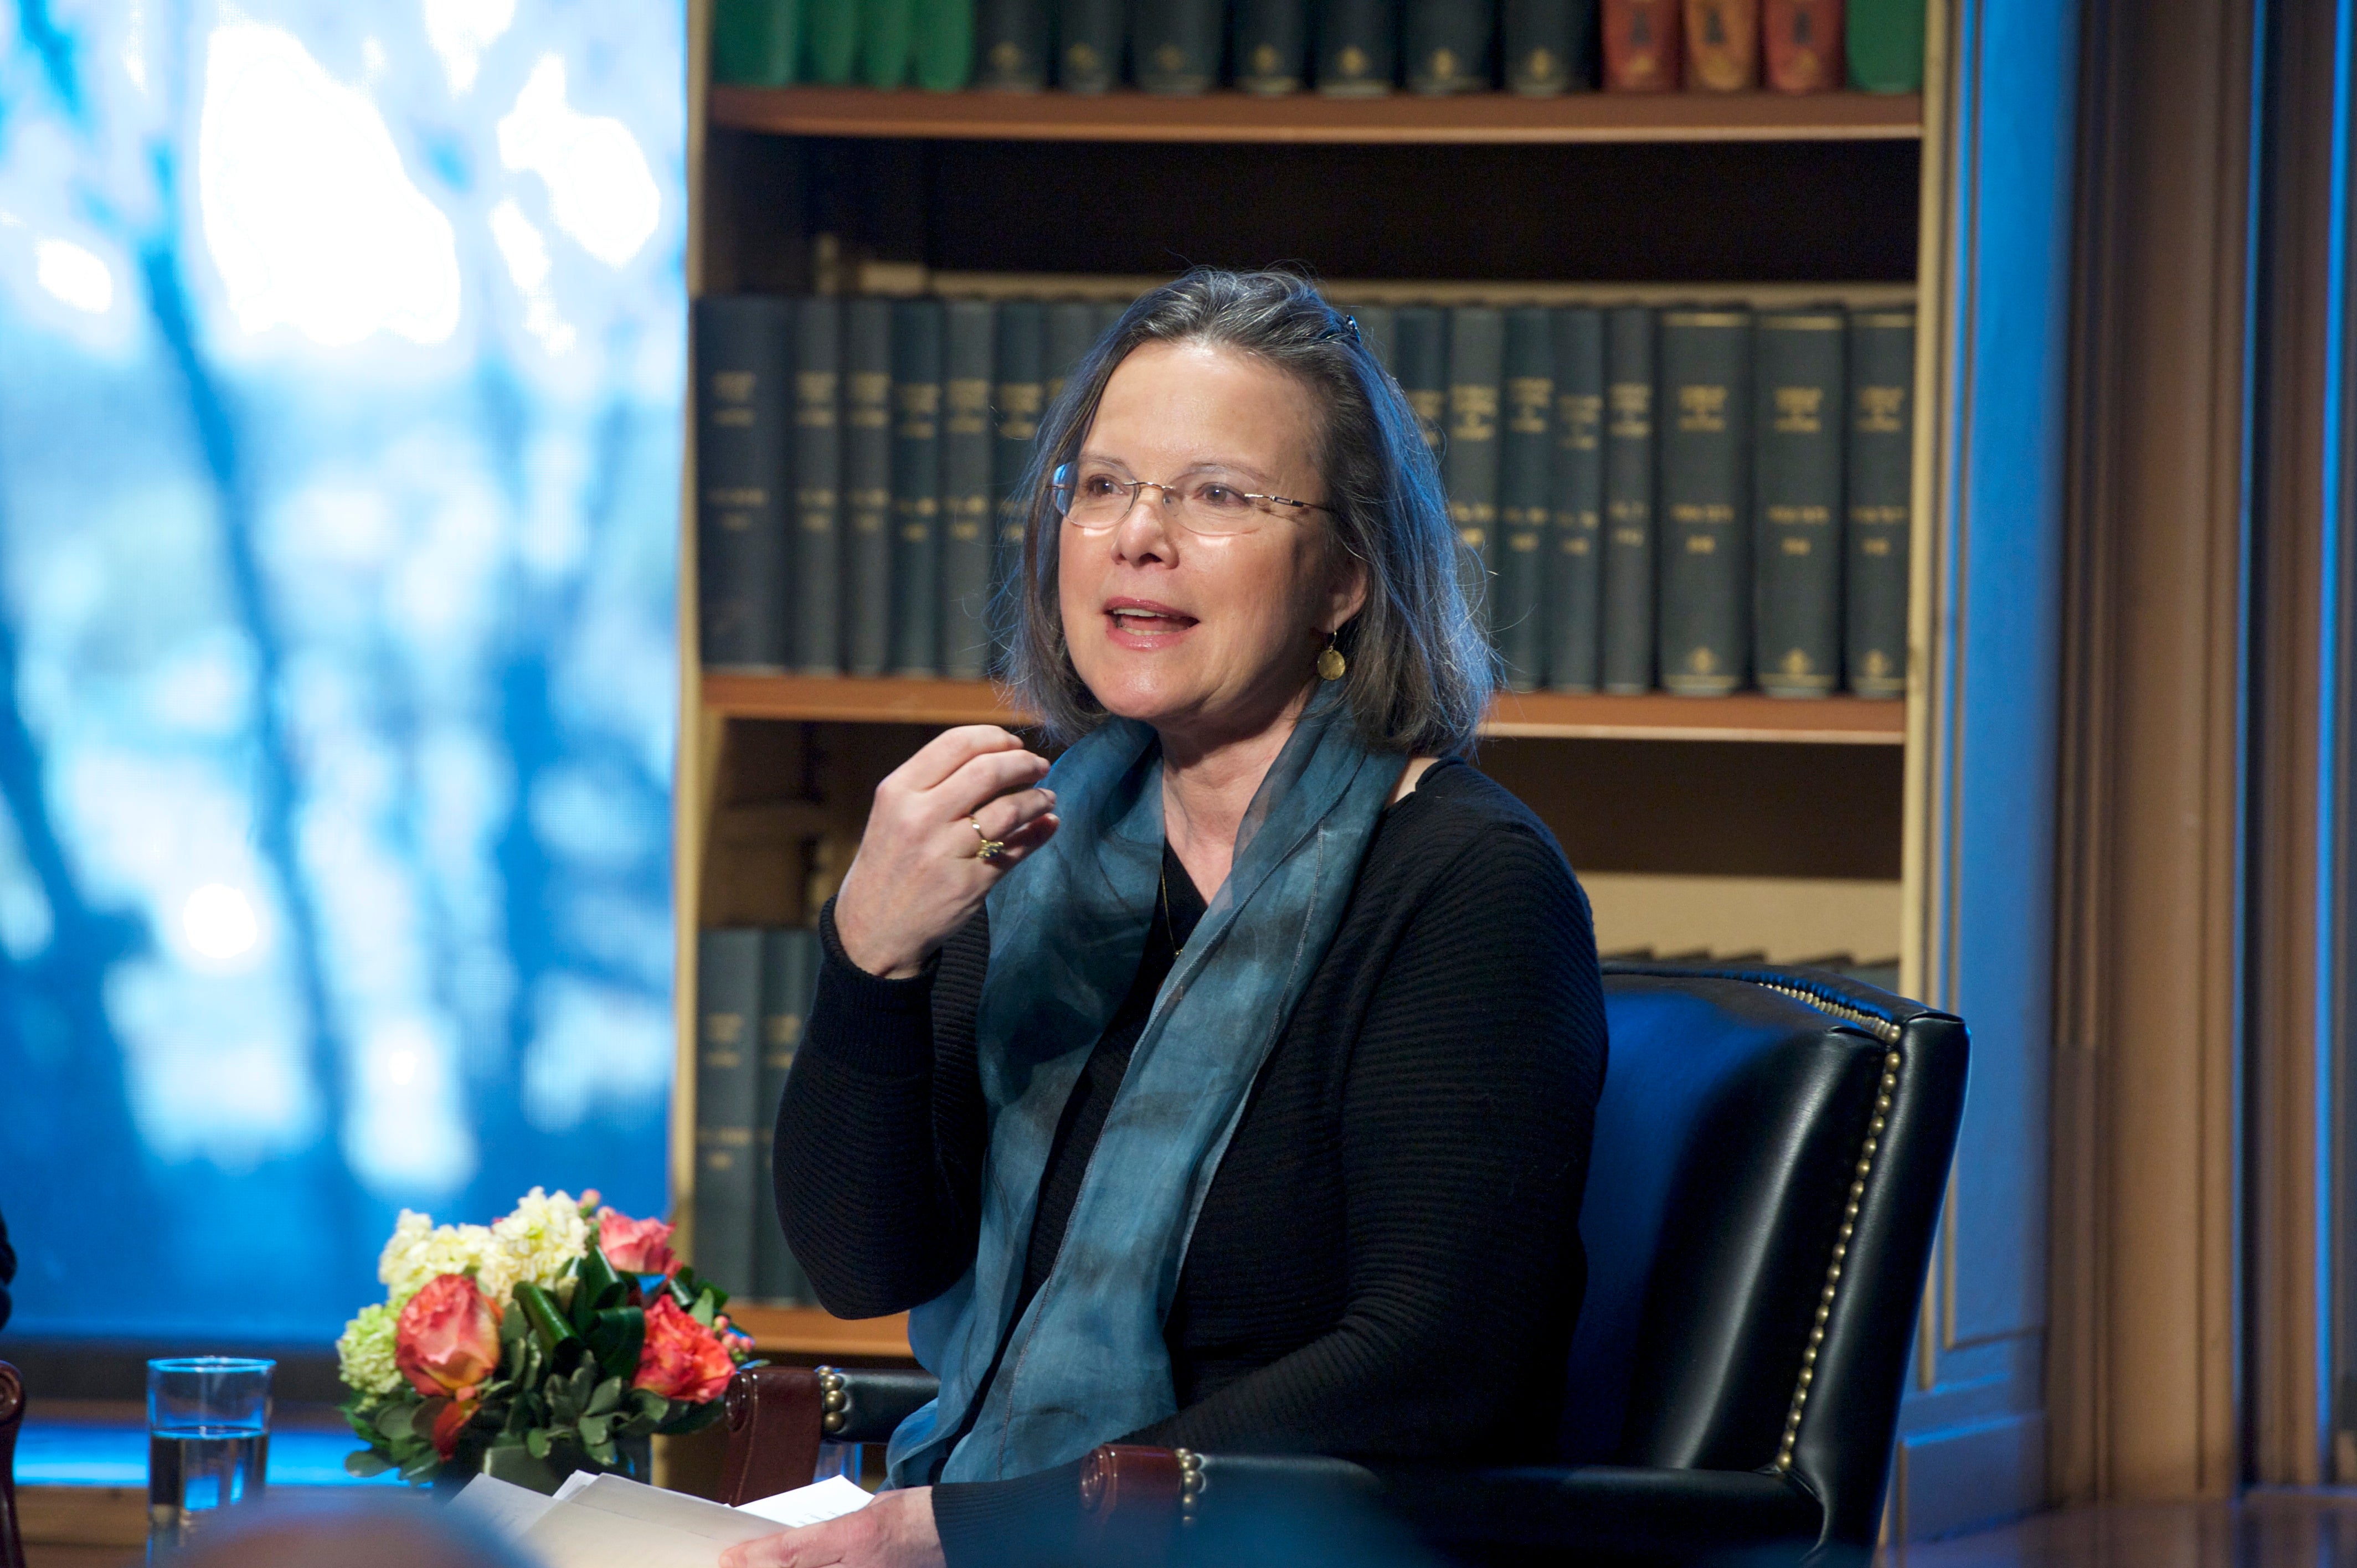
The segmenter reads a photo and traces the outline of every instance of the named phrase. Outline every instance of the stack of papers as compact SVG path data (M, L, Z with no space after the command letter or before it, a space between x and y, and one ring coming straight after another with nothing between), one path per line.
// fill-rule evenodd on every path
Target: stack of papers
M484 1476L474 1477L451 1503L452 1509L503 1537L546 1568L712 1568L724 1546L839 1518L867 1505L872 1495L841 1476L735 1508L645 1486L617 1476L575 1473L554 1498Z

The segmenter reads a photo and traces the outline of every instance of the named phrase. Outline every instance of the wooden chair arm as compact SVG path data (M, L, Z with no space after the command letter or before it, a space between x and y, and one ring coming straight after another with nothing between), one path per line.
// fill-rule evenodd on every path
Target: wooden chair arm
M719 1501L734 1506L812 1483L823 1433L823 1396L818 1369L763 1365L737 1372L726 1393L726 1454Z

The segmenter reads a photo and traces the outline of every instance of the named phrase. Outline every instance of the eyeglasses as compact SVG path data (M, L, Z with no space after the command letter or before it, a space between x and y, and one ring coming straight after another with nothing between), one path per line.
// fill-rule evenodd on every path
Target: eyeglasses
M1125 478L1103 467L1069 463L1056 468L1051 477L1051 500L1058 514L1070 525L1093 533L1114 528L1128 516L1145 489L1157 489L1176 523L1199 535L1222 536L1251 532L1284 508L1332 511L1332 508L1275 495L1243 491L1226 481L1211 477L1195 477L1172 484Z

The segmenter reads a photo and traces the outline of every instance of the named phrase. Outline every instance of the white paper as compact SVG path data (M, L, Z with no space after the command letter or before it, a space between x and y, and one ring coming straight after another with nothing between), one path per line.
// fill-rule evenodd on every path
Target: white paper
M817 1524L857 1511L873 1500L873 1496L856 1483L838 1475L819 1482L741 1505L737 1511L756 1516L785 1527L802 1527Z
M533 1490L479 1474L469 1480L448 1505L453 1513L471 1519L494 1534L511 1541L520 1538L555 1505L558 1500Z

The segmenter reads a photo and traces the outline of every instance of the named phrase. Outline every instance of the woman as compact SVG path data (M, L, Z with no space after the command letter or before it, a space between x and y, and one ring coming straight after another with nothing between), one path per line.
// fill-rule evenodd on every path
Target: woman
M1550 835L1522 806L1460 760L1491 692L1491 654L1468 616L1435 466L1397 386L1306 282L1285 274L1198 271L1137 302L1079 371L1043 426L1010 663L1017 694L1070 748L1054 768L989 725L943 733L881 784L856 860L822 921L826 965L779 1122L777 1183L787 1235L829 1309L856 1317L911 1308L911 1339L943 1390L892 1442L893 1488L856 1516L735 1549L729 1564L963 1565L1020 1539L1027 1560L1052 1560L1081 1457L1104 1441L1394 1458L1549 1453L1585 1266L1575 1230L1606 1045L1587 904Z

